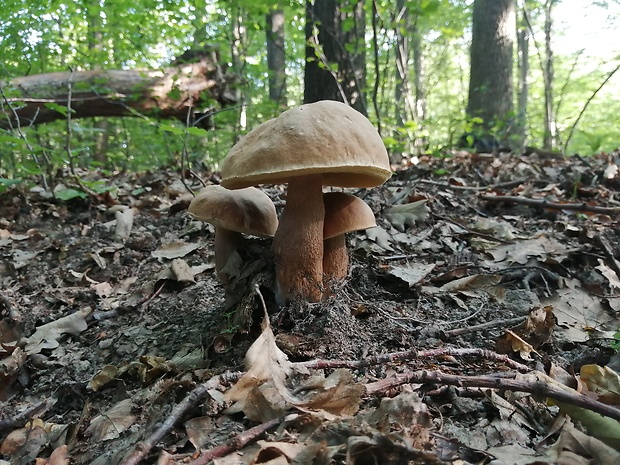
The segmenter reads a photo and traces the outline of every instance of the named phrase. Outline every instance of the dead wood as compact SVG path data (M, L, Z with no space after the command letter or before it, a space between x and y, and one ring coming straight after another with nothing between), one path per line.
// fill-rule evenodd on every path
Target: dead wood
M151 69L71 71L48 73L14 78L8 81L0 81L3 99L1 103L0 128L7 129L42 124L67 117L62 107L71 111L71 118L93 117L146 116L168 119L177 119L183 122L193 124L194 112L203 112L213 107L235 103L238 98L235 88L237 76L225 73L219 64L216 51L206 52L192 56L193 62L175 61L170 67L159 70Z

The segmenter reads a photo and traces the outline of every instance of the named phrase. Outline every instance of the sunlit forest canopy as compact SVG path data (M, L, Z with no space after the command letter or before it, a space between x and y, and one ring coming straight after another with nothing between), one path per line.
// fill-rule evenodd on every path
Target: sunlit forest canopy
M65 167L71 161L75 166L141 170L162 166L177 166L183 156L191 166L198 165L215 168L239 136L285 109L304 102L304 70L313 59L306 58L309 43L318 65L337 75L338 65L327 60L321 36L309 25L305 2L219 1L133 1L26 2L6 0L0 13L1 85L0 175L11 179ZM341 26L346 36L354 30L366 49L362 58L364 77L360 102L380 131L394 163L424 153L445 156L473 126L467 114L473 0L391 0L374 2L343 2L340 6ZM511 147L534 146L570 154L588 155L616 149L620 144L620 72L620 47L614 35L620 20L620 1L529 0L516 2L510 28L514 38L514 114L506 116L521 125L520 136L509 140ZM88 91L117 105L127 105L123 98L138 100L138 92L117 91L96 78L79 87L72 84L80 72L137 71L144 77L149 70L165 72L197 51L202 51L212 58L210 71L223 78L215 88L205 88L191 98L192 117L183 118L159 109L159 114L139 105L126 110L130 117L108 109L96 116L77 105L81 91ZM73 102L45 97L46 79L55 79L52 73L65 73ZM57 119L42 124L31 115L28 121L15 120L15 113L31 102L35 100L40 112L55 112ZM42 74L36 99L10 82ZM164 96L172 101L183 101L171 79L173 83ZM352 43L341 43L342 53L359 56Z

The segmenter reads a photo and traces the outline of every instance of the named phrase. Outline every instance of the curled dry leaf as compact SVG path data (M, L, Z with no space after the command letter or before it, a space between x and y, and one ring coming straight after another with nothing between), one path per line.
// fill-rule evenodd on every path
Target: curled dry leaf
M44 349L53 349L59 346L58 339L64 334L77 335L87 329L87 324L86 319L92 311L90 307L87 308L41 326L26 340L25 352L29 355L37 353Z
M392 206L386 209L383 213L385 217L397 230L402 232L408 227L412 227L419 223L427 220L431 209L427 206L428 199L423 199L414 202Z
M135 417L131 415L132 403L130 399L124 399L116 404L104 413L96 416L91 422L84 434L92 436L92 440L96 442L106 441L118 438L120 434L129 428L135 422Z

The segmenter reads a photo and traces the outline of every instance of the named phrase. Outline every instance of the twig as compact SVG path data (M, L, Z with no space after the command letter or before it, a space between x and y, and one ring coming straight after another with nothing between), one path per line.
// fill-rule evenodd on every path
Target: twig
M449 356L456 357L473 357L505 363L508 366L521 372L526 372L530 371L529 367L513 360L507 356L483 349L466 349L443 348L423 351L414 350L375 355L361 360L315 360L311 361L294 363L294 366L310 369L343 368L357 369L377 365L393 363L411 362L415 360L426 358L433 358Z
M283 420L283 418L276 418L251 428L241 433L227 441L223 444L203 452L200 457L190 463L189 465L205 465L213 459L229 454L242 448L251 441L256 439L265 432L280 424Z
M467 233L490 241L499 242L503 244L510 244L513 242L503 239L487 234L476 231L471 229L448 217L443 216L436 213L432 213L433 216L442 220L453 224L460 228L464 229Z
M614 270L620 278L620 266L614 255L612 247L608 240L601 234L597 234L594 239L599 244L603 251L607 259L610 268Z
M462 186L446 183L423 179L420 179L416 181L421 184L433 185L438 187L456 190L471 191L482 191L487 190L506 189L518 186L522 184L527 181L524 179L519 179L502 183L495 184L484 186Z
M50 398L46 398L32 406L24 411L19 413L12 418L0 419L0 434L5 430L14 428L18 426L22 426L29 421L36 415L41 416L41 414L49 409L56 403L57 399L52 397Z
M240 378L241 373L226 372L222 374L214 376L191 391L172 411L166 420L150 435L143 441L136 444L133 451L122 463L122 465L137 465L150 451L174 426L186 412L200 402L208 393L208 391L215 388L224 381L229 382Z
M546 397L595 412L607 417L620 421L620 409L603 403L590 398L585 395L566 387L556 386L539 379L534 382L488 376L467 376L453 375L435 371L418 371L410 373L401 374L365 385L367 394L377 394L404 384L425 384L429 383L465 387L489 388L520 392L526 392L539 397Z
M483 200L495 202L509 202L547 209L562 210L567 210L612 215L620 214L620 207L604 207L586 204L587 203L567 203L551 202L544 199L535 199L523 197L511 196L489 195L482 195L479 197Z
M579 114L576 119L570 130L566 141L564 145L564 153L566 153L568 145L577 126L590 103L595 98L598 93L614 75L614 74L620 70L620 64L612 71L611 71L603 81L587 100Z
M485 323L464 328L460 328L452 330L442 331L443 335L447 338L454 336L465 334L487 329L498 326L510 326L522 323L527 317L523 316L510 319L506 319L496 320Z

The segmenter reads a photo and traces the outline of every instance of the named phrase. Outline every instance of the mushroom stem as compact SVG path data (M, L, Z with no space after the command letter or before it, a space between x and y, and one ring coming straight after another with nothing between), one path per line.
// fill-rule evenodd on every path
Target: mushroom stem
M318 302L322 299L323 289L323 232L325 211L324 207L322 189L322 174L313 174L289 179L286 204L282 213L272 246L276 270L276 298L280 306L299 296L309 302Z
M216 227L215 230L214 246L215 254L215 267L218 278L224 284L228 283L229 278L228 274L223 271L232 253L243 245L244 241L243 235L241 233L220 227Z
M349 261L348 252L346 246L345 233L325 240L324 241L323 272L325 276L323 280L325 292L323 296L324 299L330 296L335 286L346 279L348 271Z

